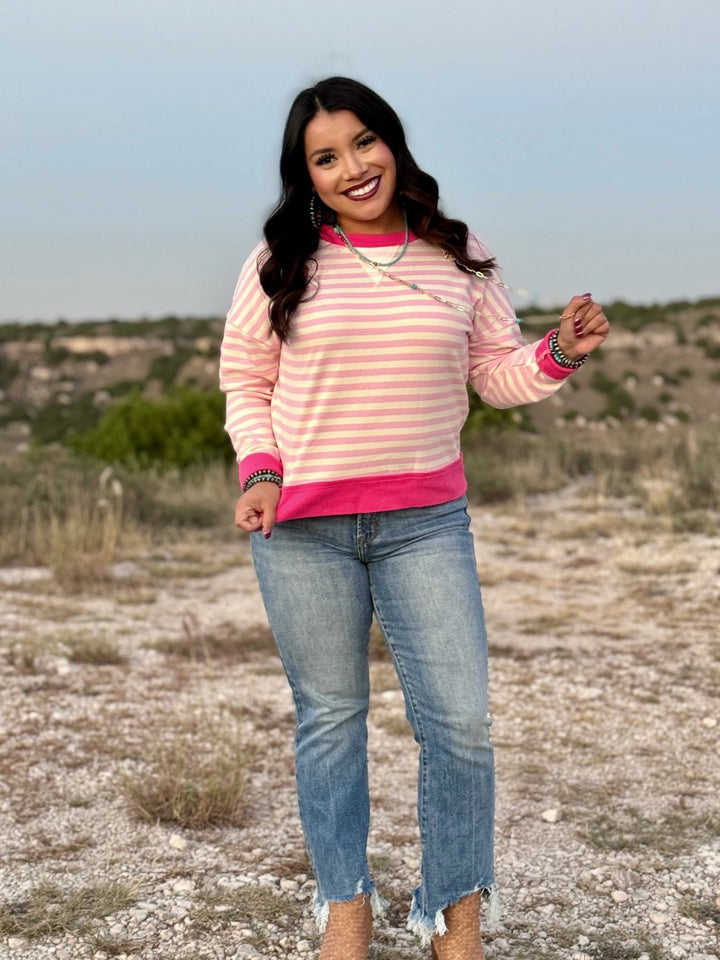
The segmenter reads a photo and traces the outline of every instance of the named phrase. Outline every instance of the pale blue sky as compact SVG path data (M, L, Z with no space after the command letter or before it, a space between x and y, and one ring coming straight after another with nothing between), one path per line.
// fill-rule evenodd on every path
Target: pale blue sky
M416 161L438 179L445 212L462 218L496 251L511 287L547 304L590 290L598 299L646 302L720 294L720 68L720 4L715 0L544 0L436 0L432 3L407 0L121 0L0 0L0 320L225 313L241 263L260 235L263 220L277 199L279 143L288 106L298 89L337 72L364 80L401 114Z

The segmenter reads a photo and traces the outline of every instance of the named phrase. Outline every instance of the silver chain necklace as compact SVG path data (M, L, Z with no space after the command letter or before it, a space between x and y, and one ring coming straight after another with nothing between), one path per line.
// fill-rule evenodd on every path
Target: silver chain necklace
M383 276L407 287L412 290L474 318L476 312L472 307L443 298L421 287L417 284L396 275L383 268L383 264L371 260L363 256L349 241L341 231L337 232L349 250L356 255L358 259L376 269ZM461 263L451 254L446 252L445 259L453 260L460 268L486 281L507 289L507 284L479 270L474 269ZM515 320L514 317L507 316L487 315L489 319L504 320ZM393 259L392 263L398 261Z

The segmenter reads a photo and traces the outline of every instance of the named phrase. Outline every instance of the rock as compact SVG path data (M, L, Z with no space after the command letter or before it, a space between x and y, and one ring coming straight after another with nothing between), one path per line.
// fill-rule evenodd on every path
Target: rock
M669 915L665 913L655 912L649 914L649 918L652 923L656 925L663 925L669 921Z
M176 893L192 893L195 889L195 882L188 878L182 878L172 883L172 890Z
M186 849L188 844L186 840L180 835L176 833L170 835L168 842L169 846L175 850L182 851Z
M544 811L541 815L542 819L546 822L551 823L555 823L559 821L561 816L560 810L556 808L551 808Z
M628 895L625 891L621 890L614 890L611 895L614 902L619 903L625 903L628 899Z
M279 885L281 890L287 892L297 892L299 889L299 884L294 880L285 878L281 878Z
M24 939L15 937L9 937L7 942L8 946L12 950L18 950L25 947L26 943Z
M707 716L702 719L702 724L707 728L712 728L716 727L718 722L716 718L711 716Z

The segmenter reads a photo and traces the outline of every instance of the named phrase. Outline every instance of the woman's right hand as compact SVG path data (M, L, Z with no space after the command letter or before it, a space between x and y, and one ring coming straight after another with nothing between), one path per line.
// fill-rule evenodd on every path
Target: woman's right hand
M265 538L269 538L274 525L277 507L280 497L281 489L276 483L264 481L252 485L249 490L242 494L237 503L235 513L235 525L248 532L253 532L261 530Z

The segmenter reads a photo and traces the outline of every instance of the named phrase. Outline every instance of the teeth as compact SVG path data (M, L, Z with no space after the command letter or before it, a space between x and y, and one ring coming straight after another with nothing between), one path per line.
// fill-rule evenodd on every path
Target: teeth
M379 178L376 177L363 187L346 191L346 194L351 197L359 197L367 194L373 191L377 185Z

